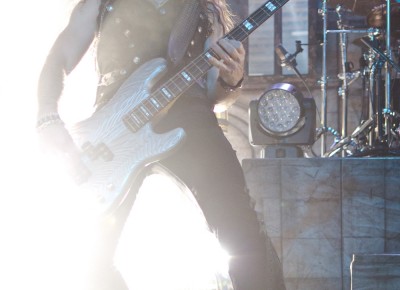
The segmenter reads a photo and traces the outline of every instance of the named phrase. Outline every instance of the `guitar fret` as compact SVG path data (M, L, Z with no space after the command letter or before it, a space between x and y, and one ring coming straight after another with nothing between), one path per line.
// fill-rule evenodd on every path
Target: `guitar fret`
M139 118L138 117L135 113L136 112L132 112L131 116L134 121L135 121L138 126L140 126L144 124L144 122Z
M186 87L188 86L186 82L181 78L179 77L174 77L169 84L171 91L173 91L175 96L178 95L183 92Z
M209 64L208 59L211 57L213 57L219 60L222 58L211 48L210 48L205 55L206 58L205 59L208 64Z
M138 125L142 126L142 125L146 124L146 120L143 120L141 116L140 117L141 113L140 112L137 108L133 110L130 115L135 121Z
M149 102L158 112L161 108L161 105L155 97L151 97L149 98Z
M189 72L183 71L179 74L184 78L181 79L185 80L189 85L193 80L192 77L187 73Z
M275 11L277 8L277 6L271 2L269 2L265 4L264 7L265 7L271 12Z
M147 123L148 120L149 122L150 118L140 110L136 109L135 112L136 110L136 115L135 113L136 118L138 118L143 124L143 125Z
M203 61L199 63L200 70L203 72L202 75L212 67L211 63L208 61L208 57L206 60L203 56Z
M250 31L254 28L253 24L249 23L251 22L247 20L243 23L243 26L248 30L246 31Z
M146 107L145 103L142 104L144 105L139 106L139 107L141 111L146 117L147 118L151 118L152 116L152 114L150 110Z
M248 33L247 30L244 28L242 27L245 25L240 25L236 30L231 33L232 37L230 38L235 39L240 39L243 32L247 37ZM233 36L233 34L238 34L238 36Z
M212 53L211 48L205 55L201 55L197 60L197 61L193 63L190 68L192 72L193 77L197 79L199 78L207 72L212 66L208 60L209 58L213 56ZM214 55L216 55L214 51Z
M258 15L256 15L250 18L253 19L255 22L257 18L257 21L262 22L263 22L271 16L269 13L270 12L264 9L266 8L263 8L260 10L264 12L264 14Z
M135 122L134 118L133 118L130 116L125 116L123 119L124 123L133 131L136 132L141 126Z
M190 68L191 68L192 74L197 80L199 78L205 73L203 69L199 66L200 64L201 63L197 62L192 64Z
M146 99L144 102L144 104L149 111L154 117L159 111L152 103L150 99Z
M162 95L161 91L157 91L155 96L159 102L164 108L169 102L168 98L163 94Z

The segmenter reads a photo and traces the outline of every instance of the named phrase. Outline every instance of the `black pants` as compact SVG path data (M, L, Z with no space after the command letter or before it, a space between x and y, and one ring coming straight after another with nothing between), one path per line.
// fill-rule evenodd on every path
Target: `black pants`
M182 180L193 193L199 204L211 229L217 233L221 245L231 256L229 271L235 290L275 290L284 289L281 264L269 239L260 229L256 214L251 205L250 197L247 193L245 181L241 166L231 145L226 138L207 102L199 99L182 100L173 107L166 118L155 127L156 131L164 131L177 127L183 127L187 135L185 142L178 152L160 162L164 166L170 170ZM118 223L104 226L104 236L100 242L104 248L95 275L101 279L94 289L127 289L118 273L111 267L114 251L124 223L134 200L132 193L116 216Z

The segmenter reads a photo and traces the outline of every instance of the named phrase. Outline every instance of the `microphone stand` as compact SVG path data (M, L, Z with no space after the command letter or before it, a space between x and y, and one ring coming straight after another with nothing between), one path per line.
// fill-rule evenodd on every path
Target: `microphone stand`
M301 41L296 41L296 51L294 54L290 54L290 56L286 59L281 61L281 66L286 67L284 66L288 67L293 70L298 77L303 80L303 78L297 68L297 63L296 58L297 54L301 53L303 50L303 48L301 46Z
M296 57L299 53L303 52L302 44L301 41L297 40L296 41L296 52L293 54L288 54L288 57L285 57L285 60L281 60L281 66L283 67L287 67L293 70L298 78L302 81L308 92L311 98L312 96L312 94L305 80L297 68L297 64Z

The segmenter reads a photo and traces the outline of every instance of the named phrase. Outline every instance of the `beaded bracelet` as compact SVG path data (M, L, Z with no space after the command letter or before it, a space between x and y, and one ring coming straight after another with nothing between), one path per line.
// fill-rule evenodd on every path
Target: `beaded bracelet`
M242 82L243 84L244 77L242 77L240 81L234 86L231 85L227 83L220 77L219 76L218 81L223 88L228 92L232 92L237 90L238 89L242 87Z
M37 120L36 129L39 131L51 125L58 123L63 123L58 113L53 113L44 116Z

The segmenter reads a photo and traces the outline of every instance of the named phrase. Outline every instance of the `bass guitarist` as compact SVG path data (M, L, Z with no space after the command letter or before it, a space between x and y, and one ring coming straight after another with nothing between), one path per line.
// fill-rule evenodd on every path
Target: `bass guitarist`
M182 146L158 162L182 180L193 193L205 216L210 227L217 235L222 246L230 255L229 273L235 290L275 290L284 289L281 265L269 239L260 229L260 225L248 194L242 169L235 153L220 127L213 111L216 105L231 105L239 95L244 72L245 51L240 41L219 39L233 27L233 17L225 0L82 0L77 3L71 14L68 24L57 38L48 55L39 78L37 127L40 138L49 148L67 153L74 159L79 159L81 149L76 146L58 113L58 101L63 91L64 80L74 69L91 46L95 46L97 68L99 77L95 110L101 110L112 98L124 81L141 66L151 59L160 57L166 59L168 70L162 80L167 80L170 75L192 61L195 57L211 46L218 56L209 59L213 67L172 105L153 126L155 132L165 132L179 127L184 129L186 136ZM114 253L122 229L134 201L135 193L133 189L121 206L114 212L116 223L103 225L104 235L99 242L99 259L95 264L92 289L128 289L112 262Z

